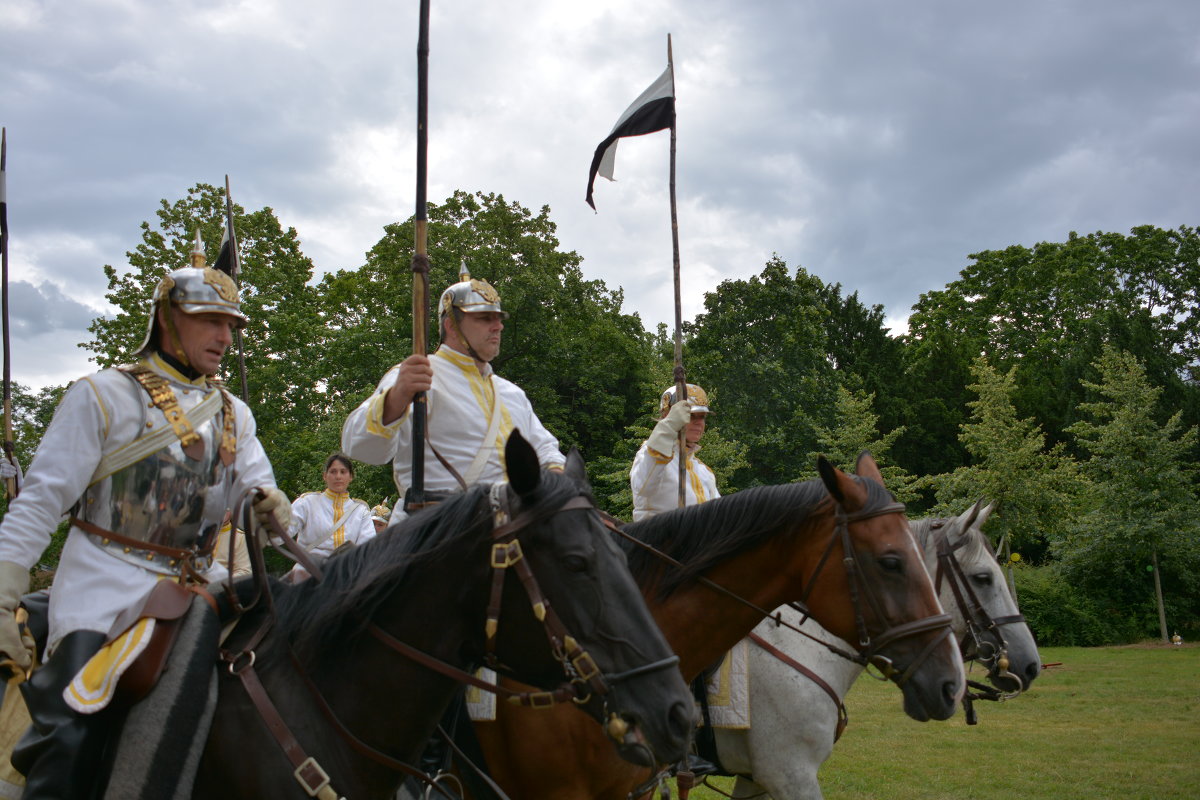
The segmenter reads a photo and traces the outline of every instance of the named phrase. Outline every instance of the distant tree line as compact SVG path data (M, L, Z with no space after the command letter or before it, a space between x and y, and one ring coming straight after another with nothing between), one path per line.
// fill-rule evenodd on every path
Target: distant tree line
M892 489L914 515L958 512L981 496L999 504L988 529L1006 559L1016 552L1016 591L1043 644L1096 644L1162 634L1165 626L1200 635L1200 441L1200 240L1195 229L1144 226L1122 233L1069 234L1066 242L975 253L957 281L919 296L904 336L891 336L883 309L774 256L749 280L726 280L705 295L704 311L684 327L687 378L708 389L713 408L702 456L717 474L722 492L812 477L818 452L849 468L861 449L873 450ZM584 277L579 253L561 251L548 206L535 213L500 195L459 191L428 210L432 298L457 278L460 263L495 284L511 317L495 369L524 389L550 431L585 455L600 505L621 517L632 509L626 471L651 426L659 392L671 382L672 336L662 325L650 333L637 314L622 313L623 291ZM388 225L360 267L315 277L294 229L284 228L271 209L236 210L244 307L252 321L244 333L250 402L281 488L293 496L319 487L322 459L338 448L341 424L388 368L411 351L412 220ZM203 183L174 204L164 200L122 269L104 265L115 315L94 320L85 347L102 367L122 363L141 340L151 291L163 271L185 263L198 228L214 261L223 226L223 194ZM26 465L64 388L14 392L18 452ZM363 467L351 490L372 504L396 497L388 467ZM237 390L236 358L228 357L224 377ZM437 342L435 310L427 336Z

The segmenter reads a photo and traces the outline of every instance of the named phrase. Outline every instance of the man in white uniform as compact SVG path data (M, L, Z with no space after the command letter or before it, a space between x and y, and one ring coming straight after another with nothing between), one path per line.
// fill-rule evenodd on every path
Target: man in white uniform
M630 473L634 505L633 520L639 521L660 513L679 507L679 432L685 431L686 452L685 505L692 505L719 497L714 474L711 469L696 457L709 410L707 396L702 388L694 384L687 384L688 397L680 402L674 403L676 387L672 386L663 392L660 401L660 418L651 434L636 454Z
M286 528L289 507L256 434L255 420L246 405L212 380L236 328L245 325L236 285L227 274L204 267L201 252L191 266L169 272L155 288L146 338L134 364L103 370L76 381L65 395L41 441L19 494L0 525L0 653L28 669L31 657L14 620L14 612L29 583L29 570L39 560L62 516L69 511L72 523L50 591L47 662L21 687L34 722L14 751L12 761L27 777L25 799L90 797L113 718L109 709L86 715L76 713L63 700L63 689L109 637L123 611L138 609L156 583L165 577L187 582L224 577L224 568L213 563L212 547L228 508L247 490L258 489L255 509L262 521L272 516Z
M413 354L387 372L372 395L348 416L342 431L342 450L353 458L373 465L392 462L394 479L402 499L411 485L412 449L411 405L415 394L426 392L427 412L425 468L425 494L432 500L480 482L494 482L504 480L503 451L510 432L516 427L535 449L543 466L560 470L565 462L556 438L542 425L524 392L511 382L494 374L490 363L499 353L506 314L501 309L499 296L490 284L465 274L442 294L439 304L441 345L432 356ZM403 503L397 503L391 520L403 517Z

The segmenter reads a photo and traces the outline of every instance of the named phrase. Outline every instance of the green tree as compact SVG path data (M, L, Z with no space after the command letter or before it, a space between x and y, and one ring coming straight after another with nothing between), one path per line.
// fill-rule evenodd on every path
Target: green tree
M1148 377L1174 406L1183 409L1185 421L1200 421L1200 240L1195 229L1183 225L1176 231L1141 225L1126 236L1114 233L1070 234L1066 242L1012 247L970 255L973 262L945 289L923 294L909 319L910 368L922 380L941 372L965 378L964 368L977 354L985 354L997 369L1016 367L1013 401L1020 413L1038 419L1051 441L1063 441L1087 392L1082 381L1094 379L1092 364L1106 343L1131 351L1147 366ZM949 420L957 413L957 394L962 390L952 382L930 385L931 396L944 399ZM921 410L921 428L936 428L936 405Z
M1106 346L1096 364L1100 382L1083 382L1098 398L1079 406L1084 417L1068 429L1091 457L1081 465L1091 481L1090 510L1079 519L1071 534L1059 546L1064 560L1074 574L1093 584L1098 576L1113 576L1112 564L1151 565L1160 633L1164 642L1168 636L1162 584L1162 561L1172 561L1173 570L1194 572L1200 561L1200 527L1196 487L1197 466L1188 458L1196 443L1197 428L1185 428L1178 410L1162 425L1155 420L1163 391L1149 383L1144 368L1132 354ZM1119 592L1130 583L1105 580L1104 592Z
M838 381L828 355L826 286L799 267L792 276L783 260L775 255L758 275L746 280L726 280L705 296L705 310L689 326L685 359L689 380L702 385L720 400L710 425L723 436L747 446L749 466L733 480L738 488L791 481L801 467L796 455L815 450L817 425L828 424Z
M1002 539L1007 536L1012 545L1036 563L1046 553L1049 538L1062 531L1077 505L1079 482L1077 466L1061 443L1047 448L1045 435L1031 418L1018 418L1011 399L1015 391L1015 367L1000 373L981 355L971 367L976 382L968 387L979 396L968 404L972 419L961 426L960 440L974 462L950 472L921 480L935 487L939 513L959 513L979 498L985 498L996 507L988 527Z
M815 466L818 456L823 455L841 469L852 473L860 453L865 450L870 452L879 466L886 486L902 502L908 503L919 497L915 483L916 479L901 467L891 463L889 453L896 440L905 430L901 427L881 436L878 429L878 416L871 410L875 395L838 386L834 408L834 421L830 426L818 425L816 431L818 448L806 457L806 469L800 471L796 479L800 480L817 477Z

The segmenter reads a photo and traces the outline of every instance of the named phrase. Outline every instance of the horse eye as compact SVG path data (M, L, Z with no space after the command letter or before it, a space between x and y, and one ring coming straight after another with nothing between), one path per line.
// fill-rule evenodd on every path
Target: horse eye
M993 575L990 573L979 573L971 576L974 582L981 586L991 586L993 583Z
M878 559L878 563L883 570L888 572L899 573L903 572L903 560L896 556L885 556Z
M567 555L562 560L563 566L569 571L578 573L586 571L588 567L588 560L582 556L576 555Z

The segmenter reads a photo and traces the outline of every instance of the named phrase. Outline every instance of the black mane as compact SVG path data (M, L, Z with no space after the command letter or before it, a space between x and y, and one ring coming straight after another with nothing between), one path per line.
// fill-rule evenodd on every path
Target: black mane
M277 632L311 659L335 655L351 640L363 633L382 603L401 588L415 567L443 569L448 581L464 578L468 571L485 567L482 559L476 564L462 558L470 549L479 549L491 527L491 511L485 496L491 485L477 485L425 512L406 519L367 542L331 557L322 565L323 581L308 579L295 585L279 584L275 589ZM542 470L540 485L526 506L559 505L582 491L574 481L556 472Z

